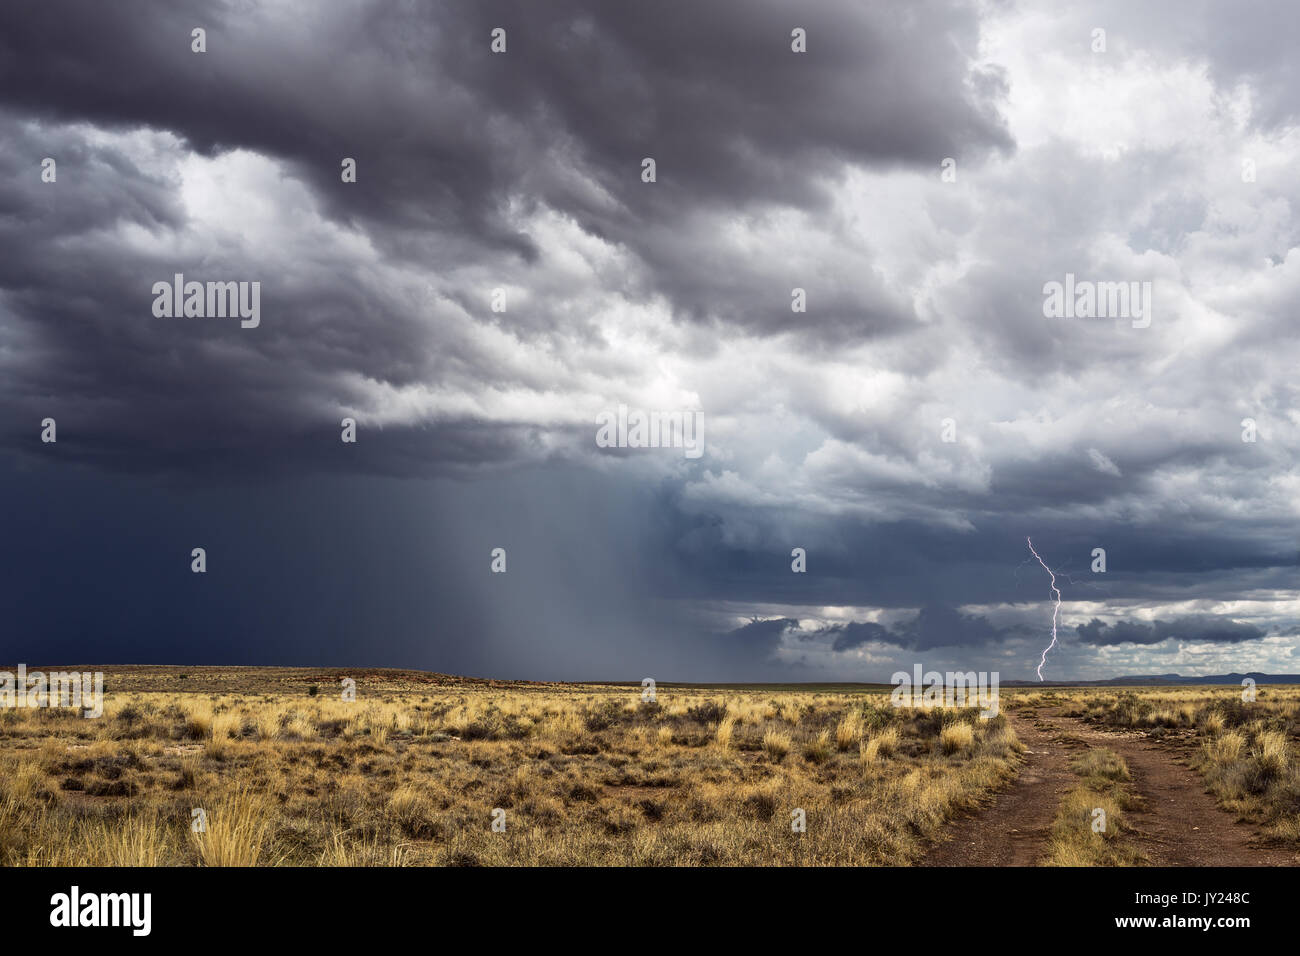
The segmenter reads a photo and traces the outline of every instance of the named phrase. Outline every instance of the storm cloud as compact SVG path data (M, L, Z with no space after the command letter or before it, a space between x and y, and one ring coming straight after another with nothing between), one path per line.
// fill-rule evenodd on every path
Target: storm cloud
M1148 623L1121 621L1108 625L1096 619L1080 625L1076 629L1079 638L1087 643L1102 645L1130 644L1149 645L1172 639L1199 642L1217 642L1232 643L1255 640L1265 636L1263 629L1248 624L1210 616L1190 616L1168 621L1155 621Z
M573 0L416 3L50 3L0 8L0 484L7 498L3 658L398 665L514 678L878 679L915 661L1031 676L1053 623L1048 574L1027 552L1028 536L1058 577L1062 642L1045 673L1059 678L1154 672L1297 671L1300 391L1294 380L1300 253L1295 11L1263 3L1238 16L1217 5L1095 3L1051 13L1009 4L744 1L607 5ZM706 454L596 444L596 417L619 408L702 412ZM260 282L262 322L153 315L153 286L185 280ZM1069 275L1097 283L1152 283L1151 320L1045 316L1044 285ZM206 577L188 572L194 546L211 553ZM510 554L505 575L488 569L496 547Z

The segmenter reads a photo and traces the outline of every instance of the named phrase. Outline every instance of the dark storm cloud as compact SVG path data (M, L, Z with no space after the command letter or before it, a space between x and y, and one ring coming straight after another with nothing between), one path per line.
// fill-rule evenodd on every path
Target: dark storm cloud
M1295 389L1289 334L1300 282L1284 120L1294 112L1293 12L1100 4L1048 15L1005 4L455 2L438 4L52 3L0 6L0 442L26 456L0 476L22 521L5 558L14 587L9 613L25 657L45 647L75 655L103 618L109 657L161 658L187 633L241 661L343 661L361 645L400 663L501 676L774 679L820 654L843 663L948 646L1002 652L1039 639L1052 618L1047 574L1027 554L1028 535L1060 577L1066 603L1092 601L1074 649L1153 648L1169 636L1247 651L1256 637L1295 632L1286 603L1295 586ZM702 461L592 448L591 414L633 391L657 403L703 407L709 450ZM1040 287L1070 270L1102 279L1165 276L1156 323L1142 331L1119 321L1044 321ZM151 284L179 272L196 279L261 279L264 317L258 330L150 316ZM215 542L221 587L174 578L197 534ZM86 606L60 605L71 557L85 549L105 571L86 585ZM1267 142L1245 142L1231 120L1238 81L1258 106L1242 127L1279 126ZM1241 601L1259 619L1220 621L1185 614L1200 601ZM1273 153L1274 171L1245 189L1236 169L1247 148ZM349 473L347 493L305 485L304 472ZM511 547L510 575L485 577L487 548ZM1093 25L1109 29L1111 52L1094 58L1086 43ZM1203 68L1213 77L1206 100L1181 100ZM342 415L359 418L359 445L338 442ZM488 290L509 287L509 314L488 311ZM59 444L40 445L38 422L58 419ZM59 159L58 185L39 182L42 157ZM489 30L508 29L509 53L489 53ZM808 28L809 54L789 52L794 25ZM1260 419L1261 442L1239 440L1244 416ZM359 182L340 183L341 157L358 159ZM809 312L790 313L793 286L808 288ZM939 160L957 157L960 180L940 182ZM208 29L208 53L190 53L190 29ZM808 549L808 574L790 573L793 546ZM953 415L959 441L940 443L937 422ZM639 181L642 157L658 160L658 183ZM1107 549L1107 573L1089 571L1095 547Z
M0 105L5 110L0 239L6 324L28 344L8 383L4 427L11 441L46 414L75 418L82 442L66 452L131 470L183 467L213 450L212 468L226 469L237 454L331 468L330 457L309 450L336 410L366 404L360 380L400 388L425 383L482 388L515 384L519 377L440 328L449 309L472 311L488 324L483 283L468 287L452 274L461 267L500 271L538 289L535 304L511 316L509 333L544 343L561 322L578 336L594 334L547 276L526 270L538 258L537 238L520 230L519 213L545 204L635 255L642 271L621 281L634 297L668 296L679 318L780 330L790 324L789 290L801 277L772 275L769 263L717 245L715 213L752 216L782 206L825 211L829 200L822 184L849 164L937 164L939 157L1010 147L994 107L1001 92L995 77L971 76L977 25L972 9L927 3L903 13L845 3L794 10L777 3L610 5L459 2L426 6L373 3L263 7L195 2L119 8L98 3L52 3L0 10ZM127 222L151 232L185 226L168 157L151 161L77 134L76 122L114 131L165 130L205 156L243 148L285 163L312 186L312 201L396 261L433 272L434 299L418 302L330 246L310 249L270 268L254 251L211 243L197 255L129 250L110 237ZM486 425L465 411L381 444L398 451L343 465L387 473L439 469L443 448L453 462L529 456L526 426ZM255 336L149 317L149 285L178 271L194 278L259 278L270 318ZM909 310L867 270L824 279L799 327L806 338L869 336L903 327ZM806 27L817 55L795 56L788 48L792 25ZM58 186L39 183L37 163L48 154L61 163ZM496 25L509 30L509 54L492 56L487 39ZM338 162L347 155L359 162L358 184L340 184ZM640 160L658 158L659 183L640 183ZM193 26L207 29L207 54L189 50ZM277 189L256 199L273 208L286 197ZM555 388L539 376L530 388Z
M1151 645L1170 639L1192 642L1237 643L1259 639L1266 635L1264 630L1250 624L1212 615L1196 615L1166 621L1156 620L1149 623L1121 621L1109 625L1095 618L1076 627L1078 637L1089 644L1108 646L1124 644Z
M850 622L843 625L837 625L823 630L834 635L832 649L837 652L855 648L870 642L878 642L897 643L897 639L884 627L873 622Z
M1093 498L1081 473L1079 490L1060 484L1038 498L1014 499L1007 513L991 510L989 498L950 501L948 506L973 515L975 531L957 530L919 521L855 521L804 516L771 522L745 507L689 515L676 494L660 496L656 524L664 530L666 559L681 569L681 595L697 599L724 592L736 599L809 606L948 607L994 602L1050 604L1049 578L1027 549L1026 536L1059 576L1065 601L1153 599L1178 602L1205 590L1221 600L1244 599L1256 588L1283 589L1293 586L1300 556L1289 541L1274 547L1261 530L1207 521L1203 524L1173 523L1155 535L1146 529L1071 513L1075 505ZM975 622L952 628L953 643L990 638L989 628ZM791 574L788 553L793 543L808 548L809 573ZM728 542L726 529L741 522L754 526L754 536L740 546ZM1060 502L1062 514L1049 516L1023 513L1040 499ZM906 635L909 644L943 633L922 623ZM1107 549L1107 573L1092 573L1093 548ZM909 489L913 498L943 500L942 490Z
M916 618L900 626L899 630L909 647L918 650L927 650L937 647L955 645L979 645L987 643L999 635L998 630L984 617L962 613L955 608L936 605L929 605L921 609Z
M820 183L850 163L936 165L941 157L1011 147L994 107L1001 91L995 79L971 73L978 24L971 8L930 3L899 11L844 2L797 9L778 3L595 5L577 3L461 2L433 5L352 4L328 8L282 8L275 18L243 6L165 5L143 22L99 3L51 4L3 13L2 101L29 116L171 130L205 154L242 147L289 161L308 172L320 198L345 220L366 222L375 240L397 255L425 255L444 232L533 258L534 239L518 233L505 214L508 201L543 202L576 218L586 229L635 249L647 265L650 288L670 294L687 315L772 325L780 317L753 286L724 273L763 274L751 262L704 262L691 248L710 239L691 235L694 211L760 211L773 204L824 210L829 200ZM362 170L356 188L339 188L339 159L355 156ZM794 25L806 27L817 55L796 56L788 48ZM833 327L845 309L878 324L870 305L833 304L825 312ZM206 24L209 53L196 57L188 48L189 29ZM509 30L509 54L490 54L488 34L497 25ZM659 182L649 188L638 179L644 155L659 162Z
M783 638L787 633L798 629L798 620L781 617L781 619L754 620L731 631L722 637L720 647L723 655L743 661L756 662L767 661L781 644Z
M0 459L0 484L6 500L5 545L0 551L1 660L51 661L413 667L448 673L522 679L722 679L749 666L749 678L774 669L747 654L770 651L771 642L751 632L732 652L713 654L700 621L655 597L662 586L645 490L605 481L591 472L542 468L523 474L502 473L472 482L326 476L238 484L176 483L160 488L137 479L46 463L15 471ZM190 573L190 550L199 545L207 550L207 573ZM493 547L507 549L507 573L489 572Z
M938 605L928 605L921 608L915 616L890 628L873 622L852 622L820 628L807 634L808 639L832 638L831 649L836 652L851 650L870 643L890 644L900 648L921 651L950 646L979 647L1005 638L1006 633L981 616L961 613L957 608Z

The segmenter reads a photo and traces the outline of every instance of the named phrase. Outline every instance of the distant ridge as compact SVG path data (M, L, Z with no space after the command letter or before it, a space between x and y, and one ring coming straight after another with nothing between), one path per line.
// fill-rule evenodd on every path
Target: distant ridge
M1240 686L1243 679L1250 678L1257 684L1300 684L1300 674L1267 674L1259 672L1201 676L1183 676L1175 673L1155 675L1127 676L1098 680L1044 681L1022 680L1005 680L1000 683L1004 686L1104 686L1129 685L1194 685L1219 684Z

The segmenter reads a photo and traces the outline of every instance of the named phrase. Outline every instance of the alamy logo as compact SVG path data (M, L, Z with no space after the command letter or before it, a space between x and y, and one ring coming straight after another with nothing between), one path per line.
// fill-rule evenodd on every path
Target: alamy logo
M19 663L15 673L0 670L0 707L23 708L68 707L82 709L85 718L100 718L103 714L104 694L102 672L55 672L27 671L26 665Z
M1050 281L1043 285L1043 316L1050 318L1129 318L1133 328L1148 328L1152 317L1152 285L1151 281L1113 282L1096 282L1088 280L1076 280L1074 273L1067 273L1064 282Z
M891 693L891 704L895 707L931 707L938 706L957 707L976 706L980 708L980 716L985 719L997 716L999 709L999 694L1000 672L923 672L922 664L916 664L912 674L900 671L892 674L891 681L896 687Z
M658 448L681 447L685 458L698 459L703 453L703 415L701 411L646 411L629 408L621 403L616 412L607 410L599 413L596 418L597 425L596 444L602 448Z
M154 283L151 291L156 297L153 304L153 316L161 318L184 317L213 318L238 317L242 328L256 328L260 323L260 281L193 281L185 282L183 274L177 273L173 282L161 281Z
M78 886L73 885L68 893L56 893L51 898L50 925L56 927L130 927L136 937L148 936L151 931L151 893L81 893Z

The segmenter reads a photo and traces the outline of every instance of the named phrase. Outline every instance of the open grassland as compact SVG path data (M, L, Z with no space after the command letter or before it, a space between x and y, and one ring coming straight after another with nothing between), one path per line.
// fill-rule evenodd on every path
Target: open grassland
M1300 737L1300 687L1293 685L1261 685L1255 689L1256 700L1244 701L1242 687L1228 686L1128 689L1066 689L1034 694L1017 694L1012 705L1020 715L1031 715L1046 706L1104 729L1137 733L1167 746L1170 752L1183 756L1204 778L1220 805L1241 819L1261 826L1266 836L1285 845L1300 844L1300 765L1296 758Z
M905 864L919 859L945 822L1015 776L1021 748L1004 715L983 721L975 708L895 709L885 689L659 688L655 703L642 702L640 688L608 685L547 685L467 680L393 671L355 672L233 668L106 668L107 704L100 720L60 710L0 709L0 863L7 865L850 865ZM357 701L340 700L339 677L357 679ZM791 829L796 810L805 811L806 832ZM492 829L494 810L504 811L504 833ZM203 810L204 832L192 830L195 810Z

